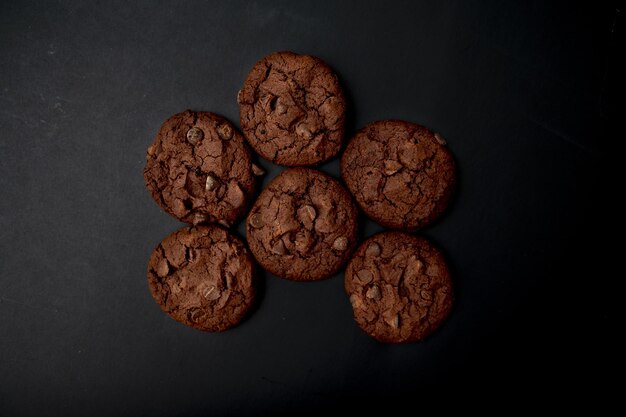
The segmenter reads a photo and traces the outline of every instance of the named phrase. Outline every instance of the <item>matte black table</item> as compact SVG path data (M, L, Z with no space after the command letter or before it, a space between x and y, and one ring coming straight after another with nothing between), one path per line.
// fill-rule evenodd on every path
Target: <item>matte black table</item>
M343 405L361 409L429 400L425 393L444 384L460 390L475 388L479 379L502 387L531 375L539 385L574 380L580 371L602 372L608 358L611 289L603 284L609 261L596 230L608 230L613 209L600 185L607 182L615 94L617 35L623 35L623 13L609 6L580 6L567 2L364 1L82 2L1 2L0 13L0 416L233 415L320 411ZM458 163L460 184L453 206L441 221L421 232L443 248L453 270L457 301L451 319L425 342L406 345L382 345L366 336L353 321L341 274L319 283L295 283L264 274L260 306L242 325L221 334L203 333L180 325L161 312L148 290L144 273L151 250L165 236L183 226L158 208L145 189L142 173L146 150L164 119L187 108L218 112L238 124L237 92L250 68L259 58L278 49L318 55L336 69L350 98L349 134L373 120L393 117L421 123L443 134ZM337 158L320 167L338 177ZM262 161L269 172L264 184L282 169ZM381 229L373 223L365 222L364 237Z

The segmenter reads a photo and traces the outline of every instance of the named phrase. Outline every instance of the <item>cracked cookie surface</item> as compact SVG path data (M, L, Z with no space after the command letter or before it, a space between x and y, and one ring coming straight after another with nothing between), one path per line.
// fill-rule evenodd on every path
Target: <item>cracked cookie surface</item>
M319 171L306 168L293 168L284 171L265 188L254 204L247 218L247 239L251 252L264 269L279 277L295 280L315 280L327 278L339 270L349 257L357 243L357 209L348 192L338 181Z
M251 256L242 241L216 224L206 226L188 227L175 232L163 240L155 249L150 257L147 274L149 287L152 295L163 311L177 321L200 330L217 332L225 330L240 322L252 306L255 297L254 282L254 264Z
M449 314L453 302L452 285L448 268L441 252L425 239L402 232L383 232L371 237L361 244L348 264L345 274L345 290L350 298L356 322L369 335L382 342L395 343L412 342L422 340L439 327Z
M336 76L327 64L313 56L296 54L291 52L278 52L269 55L256 63L248 75L238 96L240 108L240 121L243 132L250 145L263 157L279 165L290 166L301 166L317 164L336 155L340 149L344 134L346 100Z
M386 227L396 229L417 230L429 224L442 214L451 199L455 183L455 163L441 136L420 125L398 120L385 120L371 123L356 133L349 142L341 159L341 175L359 205L368 217Z
M256 167L252 164L251 153L242 136L231 123L221 116L207 112L196 112L188 110L171 117L162 125L153 143L148 149L144 177L146 185L155 201L168 213L183 222L197 224L208 222L219 222L228 227L244 215L254 192Z

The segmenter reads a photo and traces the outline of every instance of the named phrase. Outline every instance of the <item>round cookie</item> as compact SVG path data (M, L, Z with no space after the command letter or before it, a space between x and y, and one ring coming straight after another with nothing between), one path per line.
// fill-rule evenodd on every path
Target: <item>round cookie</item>
M359 205L368 217L386 227L396 229L417 230L431 223L444 211L451 199L455 183L455 163L441 136L419 125L399 120L385 120L371 123L356 133L349 143L341 159L341 175Z
M163 311L177 321L200 330L216 332L226 330L240 322L252 306L255 297L254 282L254 264L251 256L242 241L218 225L205 225L207 226L188 227L175 232L163 240L155 249L150 257L147 274L149 287L152 295Z
M356 251L348 265L345 274L345 290L350 298L355 318L359 326L368 334L381 342L398 343L422 340L439 327L449 314L453 303L452 286L449 271L442 254L425 239L401 232L382 232L366 240Z
M344 132L346 101L337 77L328 65L316 57L296 54L292 52L276 52L258 61L248 75L238 95L238 101L240 105L240 121L245 137L258 154L278 165L291 166L304 166L317 164L336 155L341 148Z
M282 172L263 191L254 204L247 218L247 240L252 253L263 268L275 275L284 278L303 281L324 279L335 273L346 262L357 243L357 209L348 192L334 179L316 170L304 168L294 168Z
M242 136L231 123L221 116L212 113L187 111L171 116L161 127L154 142L148 149L144 177L146 185L155 201L167 212L181 221L194 224L209 222L218 222L228 227L244 215L247 207L253 196L255 185L255 175L262 175L262 170L257 166L252 164L251 153Z

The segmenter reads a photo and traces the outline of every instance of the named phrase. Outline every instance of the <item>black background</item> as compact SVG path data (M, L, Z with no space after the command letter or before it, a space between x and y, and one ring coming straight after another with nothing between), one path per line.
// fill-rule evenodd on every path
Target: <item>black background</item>
M274 414L288 410L312 411L350 404L367 409L379 405L430 402L426 392L445 384L461 389L506 388L516 381L533 380L531 391L598 375L585 383L600 384L610 360L611 287L607 284L609 252L596 230L607 230L615 206L603 187L612 179L608 157L615 138L608 127L616 118L618 36L623 33L623 13L610 4L531 1L322 2L318 1L226 2L0 2L0 14L0 415L169 415ZM318 55L337 71L351 100L349 133L376 119L399 118L421 123L444 134L458 163L460 184L454 205L443 219L423 232L444 250L454 272L457 300L451 319L425 342L399 346L378 344L355 326L340 274L324 282L296 283L265 275L260 307L240 326L221 334L203 333L180 325L162 313L148 291L144 270L154 245L182 225L160 210L145 190L142 173L146 150L164 119L187 108L217 112L238 123L237 92L253 63L276 49ZM337 159L320 168L337 176ZM262 160L270 172L265 183L281 169ZM368 236L380 228L368 222L363 233Z

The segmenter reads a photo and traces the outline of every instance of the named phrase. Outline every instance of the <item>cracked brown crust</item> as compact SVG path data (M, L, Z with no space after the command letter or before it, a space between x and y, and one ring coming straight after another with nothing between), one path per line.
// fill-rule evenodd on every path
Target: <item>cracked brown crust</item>
M346 101L337 77L328 65L316 57L296 54L292 52L276 52L258 61L251 70L238 97L240 108L240 121L244 135L253 148L263 157L277 164L287 166L304 166L317 164L336 155L340 149L344 134Z
M349 142L341 159L341 174L347 186L366 215L383 226L394 229L417 230L429 224L442 214L451 199L455 183L455 163L441 136L419 125L399 120L385 120L371 123L356 133Z
M357 209L349 194L338 181L319 171L305 168L292 168L284 171L271 182L263 191L254 204L247 218L247 239L252 253L264 269L279 277L295 280L315 280L327 278L339 270L349 257L357 243Z
M194 224L209 222L219 222L228 227L244 215L254 193L255 182L250 151L242 136L231 123L221 116L212 113L187 111L171 116L162 126L153 143L148 149L144 177L146 185L155 201L168 213L181 221Z
M254 264L251 256L242 241L218 225L206 225L208 226L188 227L175 232L163 240L155 249L150 258L147 275L149 287L152 295L163 311L177 321L200 330L216 332L228 329L241 321L252 306L255 297L254 282Z
M382 232L366 240L357 250L347 266L345 274L345 290L350 298L355 318L359 326L368 334L381 342L394 343L412 342L422 340L439 327L449 314L453 303L452 285L448 268L441 252L425 239L402 232Z

